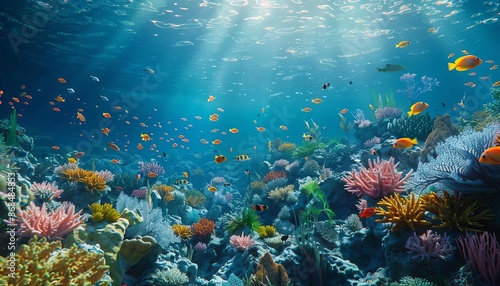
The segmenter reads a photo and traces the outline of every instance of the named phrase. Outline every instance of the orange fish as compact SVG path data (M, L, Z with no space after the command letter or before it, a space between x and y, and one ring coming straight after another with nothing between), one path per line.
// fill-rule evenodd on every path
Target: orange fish
M348 110L349 109L345 108L341 110L340 113L340 114L344 114L348 112Z
M221 163L226 161L228 159L223 155L216 155L214 161L217 163Z
M142 134L140 135L142 140L144 141L148 141L151 140L150 136L147 134Z
M111 163L116 164L120 164L120 161L116 159L111 159L111 161L110 159Z
M410 107L410 111L408 111L408 116L418 115L419 114L425 110L429 106L427 103L423 102L417 102Z
M55 150L60 150L60 147L55 145L51 147Z
M208 191L212 192L216 192L217 190L217 188L213 186L209 185L207 187Z
M173 143L172 147L174 148L178 146L178 144L177 143Z
M471 55L466 55L468 56L463 56L457 59L456 59L454 63L448 63L448 70L450 71L454 69L458 71L464 71L472 69L482 63L482 60L478 57Z
M283 125L282 125L280 125L279 128L285 131L289 129L285 126Z
M485 164L499 165L500 163L500 146L494 146L496 147L491 147L485 150L481 155L479 159L479 162Z
M111 119L111 115L108 113L102 113L102 114L104 117L109 119L110 117Z
M208 98L207 102L210 102L216 99L217 98L212 95L211 94Z
M218 116L212 116L208 119L211 121L218 121Z
M411 148L413 145L417 145L418 143L417 139L416 138L412 139L408 138L398 138L393 145L394 148L403 149Z
M237 133L240 131L236 128L231 128L230 127L229 132L233 133Z
M186 177L184 178L188 178L188 173L187 172L183 172L183 175Z
M263 127L256 127L257 131L260 132L264 132L265 130L265 128Z
M251 206L254 210L258 212L260 211L267 210L268 208L268 206L260 204L256 204Z
M141 177L140 173L139 175L138 173L136 176L136 181L139 181Z
M118 111L122 109L119 105L115 105L117 106L114 106L115 110L119 110Z
M452 58L454 55L454 53L450 53L448 57L448 58Z
M20 85L22 86L19 88L24 89L27 87L25 85Z
M23 117L22 114L18 113L17 116L18 117Z
M261 111L263 114L265 112L265 108L262 108Z
M104 129L103 127L101 131L104 135L108 136L108 134L110 131L110 129L106 127Z
M0 90L0 95L2 95L4 93L3 90Z
M184 139L183 137L182 142L188 143L189 141L189 139L185 138Z
M85 152L80 152L82 151L78 152L73 156L75 159L78 159L85 155Z
M65 102L65 99L60 95L58 95L55 99L56 101L61 102Z
M77 117L80 121L81 122L85 122L86 120L87 119L83 116L84 115L79 112L77 112Z
M493 87L497 87L500 86L500 81L498 81L492 84Z
M310 107L306 107L300 110L303 112L310 112L312 109Z
M214 141L213 139L212 144L217 145L221 143L221 140L217 139L215 140Z
M12 98L14 102L19 103L20 101L18 98L14 97Z
M318 98L316 98L312 100L313 103L318 104L322 103L322 99Z
M25 97L30 100L32 99L32 96L30 95L26 95Z
M369 218L375 214L375 208L371 207L369 208L367 208L363 209L363 210L359 215L360 218Z
M54 105L56 103L52 102L49 102L50 105Z
M66 83L66 80L63 78L61 77L57 79L59 83L64 84Z
M498 65L495 65L491 67L490 70L496 70L498 67Z
M59 112L60 112L60 109L58 108L53 108L54 111Z
M153 179L158 177L159 175L157 173L153 172L149 172L147 175L148 178L152 178Z
M115 151L119 151L120 149L115 143L111 142L109 144L108 142L108 147L111 149Z

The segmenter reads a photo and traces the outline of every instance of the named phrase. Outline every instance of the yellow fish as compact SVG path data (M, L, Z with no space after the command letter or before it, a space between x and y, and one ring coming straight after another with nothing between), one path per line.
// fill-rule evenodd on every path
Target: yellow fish
M396 43L396 48L403 48L408 47L411 43L408 41L403 41L399 42L397 45Z
M411 148L413 145L417 145L418 143L417 139L416 138L412 139L408 138L398 138L393 145L394 148L403 149Z
M76 163L78 161L76 159L71 157L71 158L68 159L68 162L72 164Z
M480 58L473 55L466 55L468 56L463 56L457 59L456 59L454 63L448 63L448 67L449 71L455 69L458 71L464 71L469 70L481 64L483 62Z
M408 111L408 116L418 115L419 114L425 110L429 106L427 103L423 102L417 102L410 107L410 111Z

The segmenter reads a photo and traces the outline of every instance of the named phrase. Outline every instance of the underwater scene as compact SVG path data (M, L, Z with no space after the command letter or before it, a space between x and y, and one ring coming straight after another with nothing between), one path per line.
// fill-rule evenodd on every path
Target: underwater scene
M0 220L0 285L85 285L318 286L406 285L411 286L500 285L500 70L500 1L372 0L19 0L0 3Z

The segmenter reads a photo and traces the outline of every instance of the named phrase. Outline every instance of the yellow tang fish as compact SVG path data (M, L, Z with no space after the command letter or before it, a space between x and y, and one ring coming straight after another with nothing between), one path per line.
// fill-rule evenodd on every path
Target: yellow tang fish
M394 148L403 149L411 148L413 145L417 145L418 143L417 139L416 138L412 139L408 138L398 138L393 145Z
M423 102L417 102L410 107L410 111L408 111L408 116L418 115L419 114L425 110L429 106L427 103Z

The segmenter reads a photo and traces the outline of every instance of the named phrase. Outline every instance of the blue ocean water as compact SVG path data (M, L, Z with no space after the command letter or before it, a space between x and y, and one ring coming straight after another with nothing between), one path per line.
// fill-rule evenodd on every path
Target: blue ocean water
M303 134L309 132L304 122L319 124L323 142L347 136L339 126L343 115L351 124L358 108L370 119L374 97L394 95L396 106L406 113L415 102L422 101L430 104L425 112L434 117L449 114L454 123L465 123L491 99L491 88L500 78L498 64L500 1L410 1L360 0L308 1L260 0L206 1L133 0L39 1L24 0L0 4L0 54L0 120L9 118L13 109L17 112L17 123L26 129L26 135L35 137L33 154L40 159L84 152L80 166L90 169L94 161L106 162L110 168L136 172L139 161L156 161L168 171L165 177L183 179L182 172L190 170L177 167L190 160L208 173L195 188L206 192L210 177L223 176L234 178L240 192L251 181L242 170L250 169L253 180L264 176L262 163L271 158L268 143L278 139L301 146L305 142ZM433 78L440 83L416 98L410 99L400 91L408 87L400 78L406 74L415 74L415 88L423 87L421 77ZM465 71L448 70L448 63L468 54L482 59L480 66ZM253 160L240 164L231 159L240 154L248 154ZM403 66L401 71L378 72L389 64ZM226 155L228 162L218 165L213 162L217 154ZM356 138L352 129L347 135L349 143L359 143ZM263 216L262 222L272 224L275 218ZM410 41L408 47L396 48L401 41ZM109 143L115 143L121 151L110 150ZM112 159L120 160L119 166L108 162ZM298 180L289 180L291 184L299 185ZM142 140L146 133L152 140ZM56 101L59 94L65 102ZM110 128L106 136L103 128Z

